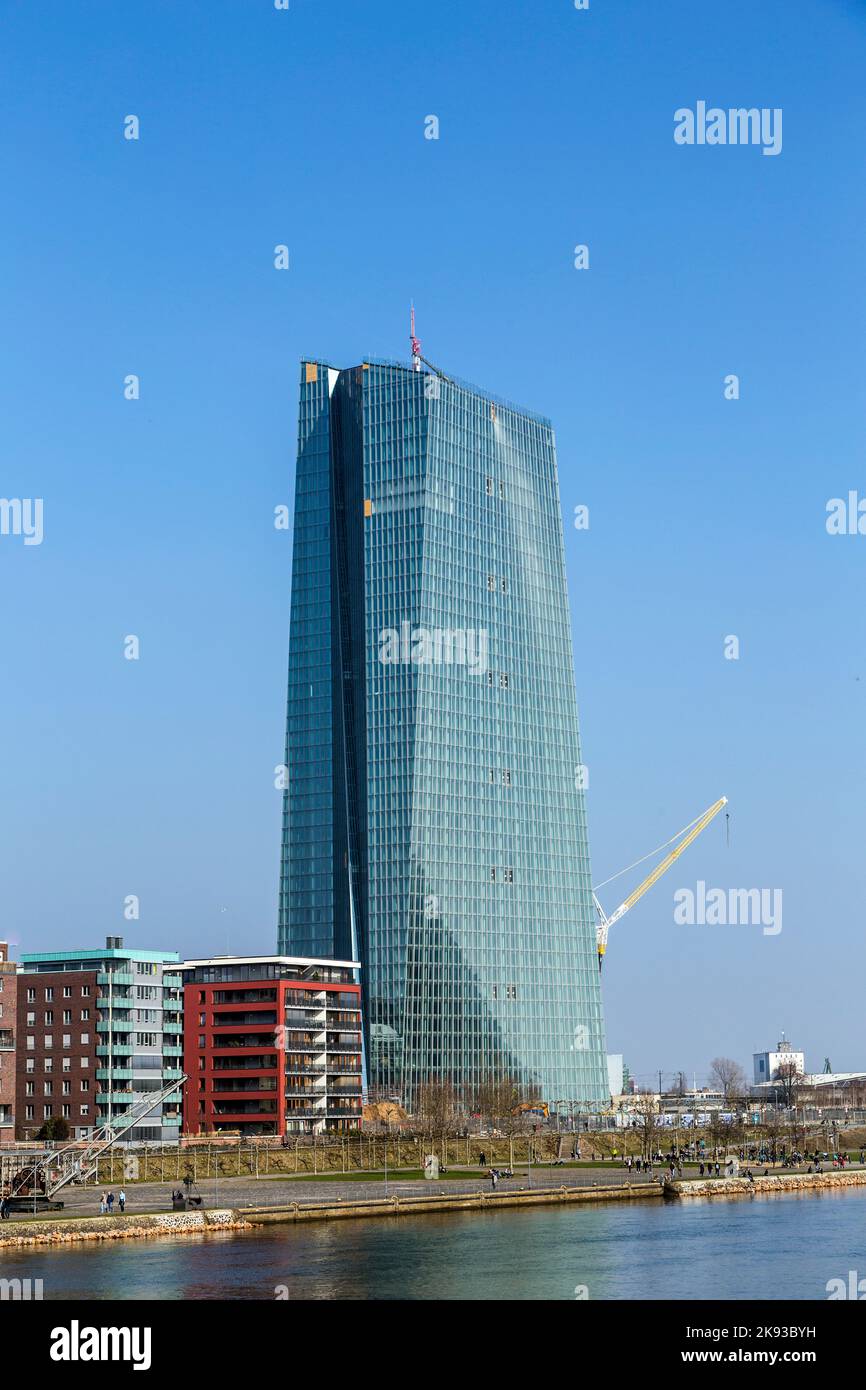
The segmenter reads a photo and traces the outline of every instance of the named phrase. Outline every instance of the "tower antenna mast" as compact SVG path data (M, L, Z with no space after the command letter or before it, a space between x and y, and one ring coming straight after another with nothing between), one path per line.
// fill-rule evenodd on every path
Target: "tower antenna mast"
M410 306L410 335L411 349L413 364L413 370L417 372L421 371L421 344L415 333L415 319L414 302Z

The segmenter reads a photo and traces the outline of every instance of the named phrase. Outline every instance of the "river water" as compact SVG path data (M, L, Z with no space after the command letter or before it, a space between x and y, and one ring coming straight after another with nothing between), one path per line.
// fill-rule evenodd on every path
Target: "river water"
M44 1299L386 1299L611 1300L643 1299L826 1300L828 1280L866 1275L866 1189L845 1189L829 1192L667 1202L619 1203L314 1223L302 1227L272 1226L258 1232L141 1240L0 1253L0 1277L42 1279Z

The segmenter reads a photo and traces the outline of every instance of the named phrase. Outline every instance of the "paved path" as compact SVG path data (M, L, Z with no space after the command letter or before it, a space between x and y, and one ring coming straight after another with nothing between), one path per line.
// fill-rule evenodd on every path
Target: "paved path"
M208 1209L220 1206L276 1206L290 1203L317 1204L326 1201L377 1198L385 1196L438 1193L442 1195L492 1190L490 1179L479 1174L477 1170L468 1170L458 1178L445 1178L439 1181L392 1178L366 1181L288 1177L252 1177L209 1179L199 1181L197 1189ZM513 1179L500 1179L497 1190L516 1190L527 1187L592 1186L620 1185L629 1180L623 1169L612 1165L609 1170L533 1167L529 1175L525 1167L518 1168ZM126 1187L128 1213L170 1210L171 1193L176 1183L168 1181L159 1183L133 1183ZM65 1215L99 1215L99 1201L102 1188L68 1186L57 1195L63 1201ZM632 1185L652 1181L643 1175L632 1174ZM32 1214L22 1212L11 1215L10 1219L32 1219ZM116 1199L120 1184L112 1187ZM119 1209L115 1200L115 1215Z
M437 1182L403 1178L389 1176L387 1187L383 1180L325 1180L292 1176L201 1179L197 1189L207 1207L277 1206L295 1202L306 1205L339 1200L362 1200L386 1196L436 1193L457 1195L480 1190L492 1191L490 1180L475 1169L451 1169L457 1175ZM629 1175L619 1164L589 1168L556 1167L549 1165L533 1166L530 1174L524 1164L517 1168L514 1179L501 1179L496 1190L505 1191L522 1188L616 1186L631 1182L632 1186L655 1184L669 1175L667 1168L656 1166L653 1177L633 1172ZM173 1181L140 1183L127 1185L127 1213L169 1211ZM100 1188L67 1187L59 1194L66 1216L99 1215ZM685 1165L683 1178L699 1178L697 1166ZM763 1173L763 1165L742 1163L741 1175L750 1165L756 1176ZM797 1169L770 1168L771 1173L807 1172L805 1165ZM33 1219L27 1212L14 1213L10 1219ZM120 1188L117 1183L113 1187L115 1198ZM832 1165L825 1165L825 1172L833 1172Z

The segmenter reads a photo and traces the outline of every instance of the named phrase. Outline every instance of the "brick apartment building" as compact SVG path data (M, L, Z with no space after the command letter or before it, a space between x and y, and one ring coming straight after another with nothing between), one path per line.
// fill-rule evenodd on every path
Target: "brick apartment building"
M18 1052L15 1132L18 1139L33 1139L46 1121L54 1117L66 1118L71 1138L84 1138L95 1125L97 1076L97 971L79 971L72 974L60 970L37 974L25 973L17 976L17 1016Z
M9 960L9 949L7 943L0 941L0 1145L12 1142L15 1136L16 1070L16 989L17 985L16 964Z

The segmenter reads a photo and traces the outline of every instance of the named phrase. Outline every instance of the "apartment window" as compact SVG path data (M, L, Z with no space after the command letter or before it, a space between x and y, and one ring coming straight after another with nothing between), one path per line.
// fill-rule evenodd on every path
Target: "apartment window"
M87 985L81 987L81 993L82 997L90 997L90 987Z
M45 1058L43 1062L44 1070L47 1073L51 1073L53 1070L53 1059L49 1058Z
M34 1105L25 1105L25 1118L30 1120L34 1119L35 1111Z
M81 1057L79 1064L81 1069L89 1069L89 1057Z
M488 496L492 496L494 492L494 481L492 477L488 476L486 478L486 493Z
M28 1012L26 1016L26 1024L28 1027L35 1026L35 1012Z
M494 985L492 988L492 999L497 1001L498 997L498 986Z
M45 1080L43 1084L43 1092L44 1096L51 1096L53 1091L53 1082L49 1080Z
M65 1073L71 1071L71 1058L67 1056L62 1059L62 1068Z
M198 1044L199 1048L204 1048L206 1045L206 1039L205 1035L199 1035Z
M31 1035L27 1035L26 1045L28 1050L35 1050L35 1037Z
M47 1027L53 1025L54 1019L53 1010L49 1010L45 1011L44 1018L44 1023Z
M499 485L499 495L500 499L504 500L505 495L504 488L504 482L500 480Z
M82 1046L89 1046L89 1033L82 1033L80 1036L80 1041Z
M27 988L27 1002L35 1002L36 998L36 992L35 988Z
M71 1118L71 1109L70 1105L66 1104L62 1104L61 1109L61 1113L63 1117L67 1118Z
M85 1104L80 1106L80 1116L87 1116L89 1112L89 1106Z
M51 1049L53 1046L53 1035L44 1035L44 1045L45 1049Z
M511 785L511 770L507 768L503 770L502 779L504 785L509 786Z
M72 998L72 990L71 986L63 986L63 998Z
M496 868L491 866L490 875L491 881L494 882L496 881Z
M54 991L53 987L46 987L45 992L45 998L46 1002L52 1002L54 997Z
M67 1095L71 1094L71 1082L67 1080L62 1081L62 1094Z
M144 1047L152 1047L156 1045L156 1037L155 1033L149 1032L144 1033L136 1033L135 1036L136 1045Z
M62 1047L67 1048L71 1047L71 1034L62 1034Z
M71 1024L72 1020L72 1014L71 1010L63 1010L62 1020L64 1024Z
M495 575L488 574L487 579L487 585L488 591L494 591L496 587L496 579Z
M89 1022L89 1009L82 1009L80 1016L80 1022Z
M509 688L509 677L508 673L500 673L500 688Z
M80 1084L80 1088L83 1093L89 1092L89 1080L81 1080Z
M507 985L507 998L514 1001L517 997L517 989L516 985Z
M33 1096L35 1093L35 1084L32 1080L25 1083L25 1096Z
M506 867L504 871L504 881L507 883L513 883L513 869L510 867Z
M27 1058L25 1064L25 1069L27 1073L31 1073L35 1071L35 1059L31 1058Z
M199 1016L199 1020L200 1026L205 1026L206 1022L206 1015L203 1011Z

